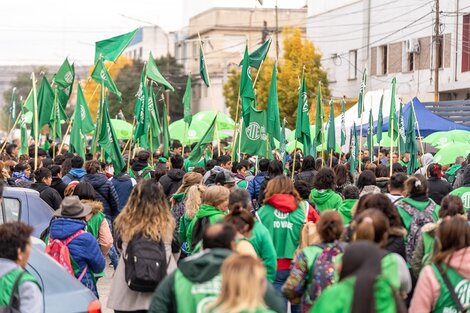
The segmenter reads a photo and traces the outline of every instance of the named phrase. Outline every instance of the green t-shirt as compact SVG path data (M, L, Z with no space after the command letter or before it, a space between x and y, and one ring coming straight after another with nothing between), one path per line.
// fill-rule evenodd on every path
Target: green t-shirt
M463 203L464 208L465 212L468 212L470 209L470 186L464 186L456 189L449 193L452 195L460 197Z
M435 313L458 312L458 309L445 283L443 278L438 269L434 264L431 264L433 272L439 283L440 287L440 293L432 312ZM464 308L468 308L470 304L470 294L468 291L470 288L470 281L461 276L458 272L451 268L443 266L445 273L454 289L454 291L458 297L461 303Z

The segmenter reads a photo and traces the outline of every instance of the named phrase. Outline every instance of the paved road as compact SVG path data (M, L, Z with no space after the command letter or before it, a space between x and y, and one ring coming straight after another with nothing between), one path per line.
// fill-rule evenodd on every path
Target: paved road
M109 292L111 284L112 277L114 272L112 266L109 266L110 262L108 258L107 260L107 264L108 264L105 270L105 276L99 280L97 285L100 298L102 313L113 313L114 311L106 307Z

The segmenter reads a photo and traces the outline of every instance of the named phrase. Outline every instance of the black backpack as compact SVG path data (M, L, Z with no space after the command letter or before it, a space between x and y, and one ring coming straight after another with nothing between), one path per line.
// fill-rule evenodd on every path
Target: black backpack
M124 257L125 267L125 279L128 286L131 290L139 292L153 292L167 274L167 269L170 258L167 259L165 246L162 240L158 242L141 235L136 235L128 244Z
M194 251L195 248L198 243L202 240L203 234L205 230L210 224L209 218L208 217L204 217L202 218L197 220L193 228L193 231L191 235L191 251Z
M4 306L0 306L0 313L20 313L20 302L19 287L20 281L25 272L23 271L22 271L17 278L13 286L12 291L12 292L9 304L8 304Z

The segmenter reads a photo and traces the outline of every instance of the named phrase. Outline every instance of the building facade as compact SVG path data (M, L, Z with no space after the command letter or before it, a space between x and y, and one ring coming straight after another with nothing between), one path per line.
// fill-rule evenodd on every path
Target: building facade
M357 97L364 67L368 70L367 90L389 89L393 77L397 78L397 93L405 102L416 96L423 101L434 100L435 63L437 58L439 94L439 100L470 99L470 0L440 1L438 35L435 35L436 19L435 1L423 0L412 1L404 0L385 1L373 0L308 0L307 36L322 52L322 65L327 71L333 96Z
M174 41L174 33L167 32L160 27L155 25L156 26L146 26L139 29L133 39L123 53L125 55L134 60L146 61L151 51L155 59L169 55L174 57L174 50L175 46Z

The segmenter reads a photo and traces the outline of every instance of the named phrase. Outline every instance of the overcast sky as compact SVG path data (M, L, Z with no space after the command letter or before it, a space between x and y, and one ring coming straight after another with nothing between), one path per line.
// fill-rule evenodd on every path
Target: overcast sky
M0 0L0 64L61 64L65 56L78 65L88 65L92 63L94 55L94 42L100 40L133 30L137 27L155 24L169 31L173 31L187 25L187 18L210 7L217 6L228 6L261 7L257 0L252 0L85 0L79 1L61 0ZM278 0L279 7L292 8L299 8L305 5L305 0ZM263 0L263 7L274 7L274 0Z

